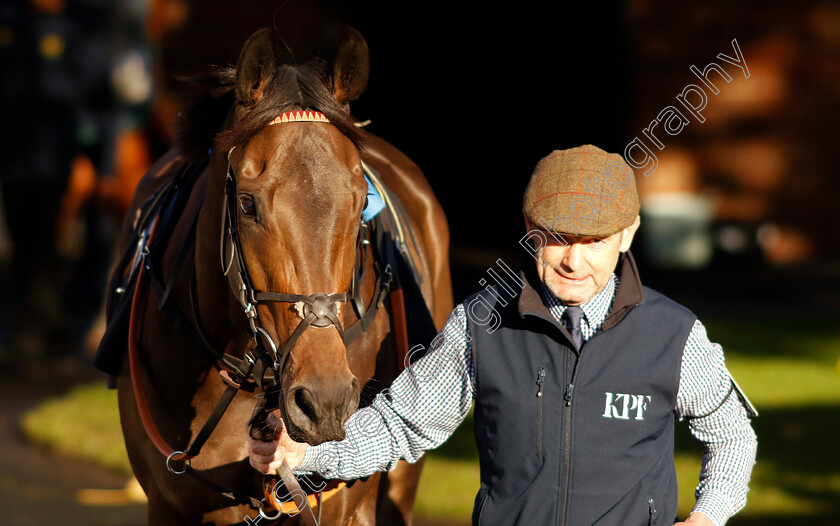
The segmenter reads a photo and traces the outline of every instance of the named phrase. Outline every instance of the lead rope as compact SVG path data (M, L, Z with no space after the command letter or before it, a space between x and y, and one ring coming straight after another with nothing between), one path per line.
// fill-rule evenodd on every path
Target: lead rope
M303 513L301 518L306 526L320 526L321 504L321 491L317 491L318 519L314 515L307 493L303 490L288 464L284 459L279 469L272 474L264 474L263 479L263 490L267 504L278 512L274 515L270 515L261 508L259 512L260 516L271 521L278 520L284 513L293 516ZM279 390L276 384L269 390L258 396L258 401L249 424L249 434L252 438L264 441L272 441L276 439L275 430L264 427L265 419L269 412L266 407L279 405ZM288 496L282 499L277 497L278 483L277 479L281 480ZM259 436L256 436L256 430L259 430Z

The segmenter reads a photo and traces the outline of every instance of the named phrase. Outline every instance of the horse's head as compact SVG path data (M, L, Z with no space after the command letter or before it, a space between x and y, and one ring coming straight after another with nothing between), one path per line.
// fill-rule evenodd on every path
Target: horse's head
M254 291L269 292L256 302L257 324L269 346L276 345L283 395L280 401L291 437L314 444L344 438L344 424L359 404L360 384L349 368L341 328L342 310L348 308L344 295L350 290L367 190L357 145L358 136L347 105L363 91L367 81L368 57L366 44L358 33L349 29L328 76L316 65L298 66L281 63L269 30L261 30L247 41L238 61L234 86L236 101L228 131L220 134L217 146L228 152L229 170L227 213L235 226L240 261ZM316 119L274 123L277 116L300 110L318 111ZM233 261L227 251L226 266Z

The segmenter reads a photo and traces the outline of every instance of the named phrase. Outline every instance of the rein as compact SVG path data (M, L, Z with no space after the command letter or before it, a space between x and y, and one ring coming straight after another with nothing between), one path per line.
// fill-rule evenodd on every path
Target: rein
M347 483L331 483L332 488L322 495L326 485L316 494L303 499L300 505L293 501L279 502L266 477L264 481L266 498L262 500L224 488L192 469L189 461L197 455L239 390L252 391L258 386L263 392L255 396L258 400L249 423L249 434L262 423L272 407L278 407L282 376L288 356L302 334L309 327L335 327L346 346L367 330L389 292L392 276L391 264L381 269L377 258L373 257L376 274L376 284L370 305L366 307L361 299L360 287L367 269L365 250L370 243L368 225L361 219L357 242L357 254L350 289L339 293L317 293L309 295L257 290L253 285L240 244L236 203L236 175L231 165L229 152L221 226L220 253L222 270L234 295L242 306L254 346L240 359L213 349L200 324L193 297L193 326L177 308L165 309L168 297L190 244L185 243L173 273L164 289L152 272L148 248L157 231L158 217L154 218L141 234L142 249L138 257L136 282L129 321L129 358L131 378L139 415L149 438L166 460L166 468L175 475L188 473L226 497L257 510L262 518L277 520L284 514L297 515L304 508L308 509L301 517L306 525L318 526L323 498L329 498ZM145 271L152 274L154 289L160 300L159 308L172 314L176 328L192 342L199 342L212 353L226 388L209 417L186 450L180 452L169 446L154 423L142 383L139 353L139 327L143 312L141 299ZM301 321L280 350L260 323L256 305L267 302L294 303ZM314 111L284 112L271 121L269 125L293 122L330 122L322 113ZM290 495L306 495L285 461L278 474ZM338 317L337 306L350 301L359 319L345 331ZM400 334L405 330L404 318L395 328ZM265 513L266 506L275 509L278 513L272 516ZM312 510L313 504L319 508L317 520ZM173 463L183 463L182 469L177 469ZM193 273L191 296L195 285Z
M140 299L145 285L143 268L147 268L145 260L148 256L148 250L141 256L141 270L138 274L132 301L129 324L128 345L130 375L137 407L144 429L155 447L166 458L165 463L168 470L175 475L188 473L238 503L247 505L259 510L263 509L261 501L217 485L191 468L190 460L199 454L200 450L218 423L229 404L239 389L228 387L199 433L186 450L182 451L173 449L163 437L153 420L150 410L140 374L141 366L139 355L139 329L143 311ZM237 377L248 378L254 363L243 360L243 364L251 364L245 370L239 369ZM153 239L156 232L157 217L150 228L149 242ZM179 471L172 462L183 462L183 468Z

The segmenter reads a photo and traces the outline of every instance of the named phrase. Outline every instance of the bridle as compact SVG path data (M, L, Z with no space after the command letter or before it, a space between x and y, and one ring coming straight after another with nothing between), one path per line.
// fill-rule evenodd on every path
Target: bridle
M138 273L132 304L129 331L129 352L131 374L141 420L152 443L166 458L167 470L176 475L188 473L224 496L258 510L261 517L271 520L279 519L284 512L282 505L272 517L263 511L263 501L220 486L191 468L189 461L197 456L238 390L252 391L258 386L262 392L253 396L258 400L249 424L250 433L263 422L270 410L279 406L282 374L291 351L303 333L310 327L327 328L334 325L346 347L369 328L388 293L392 279L391 263L386 264L382 269L377 256L372 257L376 283L370 304L366 305L361 293L361 285L366 275L368 264L366 253L370 244L376 253L376 243L371 244L371 229L360 217L354 268L349 288L347 292L303 294L258 290L253 284L242 250L238 224L236 176L230 160L229 153L221 220L220 254L222 270L234 295L242 306L253 345L245 352L243 360L215 350L200 325L194 303L193 310L196 327L190 329L198 335L192 341L200 341L216 358L220 374L227 387L203 426L185 450L175 451L160 434L149 411L139 374L141 367L138 354L140 302L143 271ZM260 322L256 305L269 302L294 303L301 321L280 350ZM322 113L314 111L283 112L267 125L292 122L330 122ZM278 474L291 494L305 494L285 461ZM157 219L143 233L140 268L149 268L148 245L154 236ZM340 321L338 306L350 302L359 320L344 330ZM320 522L309 509L301 515L305 523L316 525ZM182 329L187 323L175 323ZM370 169L362 163L362 167L367 173ZM318 516L321 511L319 492ZM195 273L191 287L195 288ZM179 470L175 463L184 466Z
M357 234L356 253L350 287L347 292L321 292L307 295L287 292L263 291L256 288L250 275L241 244L237 205L237 179L231 158L233 147L228 153L224 203L222 210L220 252L222 270L232 291L243 309L254 346L246 355L246 359L254 363L252 377L263 392L256 405L250 421L250 432L253 437L254 427L262 424L271 408L280 406L281 381L285 367L292 350L304 332L311 327L324 328L335 327L346 347L367 328L386 294L390 283L391 273L389 265L377 276L378 284L369 310L365 309L360 290L366 265L363 255L369 242L367 224L360 218ZM294 303L300 321L288 339L280 346L276 345L269 333L262 327L257 309L258 304L273 303ZM268 125L295 122L330 122L322 113L314 111L283 112ZM339 307L352 299L359 319L346 333L339 318ZM299 485L285 461L278 474L291 493L297 490ZM315 524L319 523L309 508L303 518ZM270 520L279 517L267 515L260 509L260 515ZM318 505L319 516L323 506ZM267 374L271 379L265 384Z
M220 253L222 269L230 287L243 309L251 337L258 349L264 340L271 352L251 354L255 362L254 378L260 388L269 391L279 383L291 350L308 327L326 328L334 325L346 347L368 327L371 315L376 311L367 311L359 299L361 295L360 287L366 265L362 254L369 243L367 225L360 218L357 236L355 264L350 287L346 292L304 294L258 290L253 284L241 245L238 220L236 174L230 158L235 146L228 153L224 203L222 210ZM290 303L295 305L300 322L281 348L273 341L269 333L261 326L256 306L271 302ZM322 113L315 111L294 111L282 113L267 125L296 122L313 122L330 123ZM357 313L361 327L352 326L346 333L339 318L339 306L351 300ZM378 308L389 285L391 272L387 266L380 275L373 306ZM262 382L265 373L273 375L272 385L264 386Z
M292 349L305 330L311 326L322 328L334 326L344 340L344 331L338 316L337 306L346 302L349 296L349 292L337 293L317 293L306 295L291 293L258 290L253 284L241 245L236 204L237 197L236 176L230 160L232 149L228 154L228 164L225 187L225 201L222 213L220 251L222 270L234 295L242 306L252 340L258 345L264 341L271 350L268 362L264 359L257 363L254 373L255 379L261 387L262 376L266 372L273 374L275 382L279 382ZM256 305L271 302L296 304L298 315L302 319L280 350L260 322Z

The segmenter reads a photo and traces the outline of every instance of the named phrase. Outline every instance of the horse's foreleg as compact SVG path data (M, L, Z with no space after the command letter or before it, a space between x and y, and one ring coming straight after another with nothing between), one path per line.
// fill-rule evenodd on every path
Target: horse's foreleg
M377 523L401 526L411 526L413 518L413 509L420 476L425 459L425 457L413 464L403 461L399 462L397 468L387 473L382 480L377 515Z
M157 489L148 488L147 491L148 501L147 514L149 526L189 526L188 522L168 501L166 497Z

